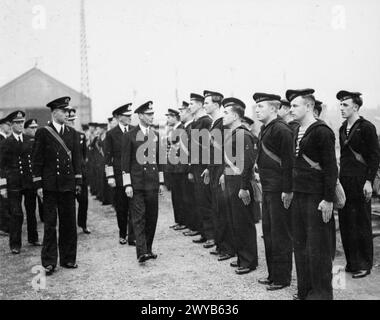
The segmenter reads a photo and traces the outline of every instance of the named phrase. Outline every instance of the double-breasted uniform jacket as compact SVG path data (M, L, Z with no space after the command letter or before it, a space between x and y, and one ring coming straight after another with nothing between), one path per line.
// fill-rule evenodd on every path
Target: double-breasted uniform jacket
M34 138L28 136L23 134L22 137L22 142L17 141L13 134L6 139L5 139L1 145L0 156L1 178L6 180L6 185L8 190L15 191L27 190L33 189L32 162L32 153L34 141Z
M337 181L338 173L335 150L335 135L329 126L323 120L318 120L309 126L300 142L298 155L295 159L293 173L293 182L292 189L296 192L311 194L321 194L324 201L332 202L335 194L335 189ZM304 154L315 163L319 164L322 170L318 170L312 167L302 156ZM299 128L297 128L294 137L294 145L296 146Z
M292 191L292 174L294 153L293 138L293 130L281 118L277 117L265 126L263 124L259 137L258 154L257 163L263 190L270 192L284 192L288 193ZM281 164L272 159L263 149L264 147L274 154L281 160Z
M187 137L184 125L181 123L174 129L169 133L168 140L168 159L166 168L168 172L173 173L186 173L188 169L188 164L187 160L188 152L188 137ZM175 163L172 163L174 159Z
M375 126L370 122L362 117L360 117L351 128L351 130L348 137L346 132L347 126L347 121L344 121L339 131L341 151L340 162L340 176L353 176L362 177L373 183L376 174L379 167L380 155L380 148ZM360 162L356 159L354 153L350 150L350 146L353 151L361 155L365 163Z
M35 143L33 151L32 161L33 181L36 189L41 188L46 191L57 192L75 192L75 187L82 184L81 156L81 152L79 144L78 132L74 129L65 125L63 133L61 137L67 147L71 152L71 157L45 127L42 127L37 130L35 137ZM48 125L59 134L52 123Z
M164 183L162 167L159 163L159 136L151 129L149 129L149 133L146 137L140 127L139 125L129 131L124 137L122 148L122 156L121 161L123 176L123 186L132 186L134 190L159 190L159 185ZM146 148L141 145L145 144Z
M122 132L122 131L119 125L108 131L106 135L104 146L105 167L106 173L106 178L115 178L117 188L118 187L122 187L123 185L121 164L122 150L122 144L123 138L126 133ZM132 130L135 126L127 125L127 132Z

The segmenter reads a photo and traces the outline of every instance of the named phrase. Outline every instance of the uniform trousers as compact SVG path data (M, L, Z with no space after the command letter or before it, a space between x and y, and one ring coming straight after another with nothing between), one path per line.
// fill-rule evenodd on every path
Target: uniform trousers
M78 213L77 222L78 226L84 229L87 228L87 224L88 204L88 185L86 180L84 179L82 184L81 187L81 193L77 194L76 197L78 204Z
M45 268L49 265L57 266L58 250L59 249L60 264L76 263L77 245L76 214L75 209L75 196L74 192L64 192L44 191L43 196L44 218L44 234L43 245L41 254L42 264ZM58 248L57 246L57 232L56 228L57 224L57 216L59 220L59 227Z
M171 187L171 195L174 215L174 219L175 223L177 223L181 225L185 225L184 195L185 191L185 179L187 179L187 175L183 173L170 173Z
M291 232L291 213L290 209L285 209L281 200L281 192L271 192L263 191L263 201L262 205L263 211L262 227L263 231L265 250L266 259L268 271L268 279L279 285L289 285L291 281L292 263L292 254L293 250Z
M253 210L253 192L252 188L248 189L251 195L251 200L250 204L246 206L238 196L240 188L241 178L240 176L235 176L225 175L225 181L226 195L230 220L232 223L233 236L235 241L235 246L238 259L238 263L239 267L248 268L255 270L258 264L257 239Z
M211 193L210 184L204 184L204 180L201 176L206 167L199 165L195 165L193 170L194 178L194 191L196 214L197 214L196 219L197 228L196 230L200 232L202 236L208 240L215 239L215 230L211 205Z
M373 248L372 227L371 206L371 202L366 202L363 193L363 189L365 182L365 178L357 177L341 177L341 182L346 194L346 202L344 207L339 212L339 226L344 250L347 262L347 267L350 271L367 270L371 270L373 263Z
M318 206L322 199L322 194L308 194L295 192L292 202L292 227L294 251L297 276L298 294L301 299L314 300L333 300L332 275L332 266L334 254L335 242L335 221L333 215L328 223L324 223L322 217L322 212L318 210Z
M152 246L156 229L158 214L158 190L133 190L133 196L131 199L131 215L135 237L136 237L136 250L137 258L144 254L152 253Z
M229 218L227 207L227 201L226 196L221 187L219 183L219 180L223 170L221 166L214 166L209 168L210 174L211 199L212 207L212 211L215 229L215 240L217 249L220 254L224 254L235 255L236 251L233 237L232 222Z
M124 239L128 236L128 241L134 241L135 239L134 231L133 226L131 222L130 204L130 200L127 196L125 192L125 187L114 187L114 203L119 231L119 237ZM128 228L128 233L126 232Z
M36 215L36 194L35 190L29 189L31 190L13 191L8 191L8 195L10 211L10 222L9 243L11 249L20 249L22 244L22 227L24 215L23 214L22 203L22 199L24 196L24 200L27 222L27 232L28 242L37 242L38 240L37 224Z

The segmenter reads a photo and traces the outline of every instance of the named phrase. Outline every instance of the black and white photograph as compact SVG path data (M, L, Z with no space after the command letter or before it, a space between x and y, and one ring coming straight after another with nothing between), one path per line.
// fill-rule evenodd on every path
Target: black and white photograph
M243 303L266 300L380 300L380 2L376 0L159 0L0 0L0 300L126 300L139 303L130 311L138 318L150 317L155 319L220 316L239 317Z

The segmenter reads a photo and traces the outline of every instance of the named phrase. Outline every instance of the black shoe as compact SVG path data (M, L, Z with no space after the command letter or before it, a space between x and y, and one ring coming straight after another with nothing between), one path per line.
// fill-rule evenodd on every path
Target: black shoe
M127 244L127 240L124 238L119 238L119 242L122 246L123 245Z
M235 269L235 273L239 275L241 275L249 273L252 271L253 271L255 270L250 268L244 267L239 267L236 271Z
M221 254L219 250L215 249L217 250L213 250L209 252L211 255L220 255Z
M136 246L136 241L134 240L132 241L128 241L128 245L131 246Z
M69 263L61 264L61 267L69 269L74 269L78 268L78 265L77 264L72 262L67 262Z
M86 234L91 234L91 230L88 228L82 228L83 232Z
M196 231L189 231L191 232L186 232L186 234L184 233L186 236L192 236L190 237L200 235L200 232Z
M216 245L214 240L210 239L212 240L207 240L205 244L202 246L207 249L214 247Z
M151 252L149 254L148 252L149 259L157 259L157 254L155 254Z
M353 271L349 265L346 265L345 268L345 272L349 273L353 273L356 271Z
M238 262L236 259L234 262L233 260L230 264L231 267L238 268L239 266Z
M51 265L47 265L49 266L45 267L45 275L48 276L52 275L53 274L55 270L55 266Z
M42 244L38 241L32 241L34 242L29 242L30 245L35 246L41 246Z
M12 249L11 248L11 253L14 254L20 254L20 249L14 249L16 248Z
M305 300L305 298L300 296L298 295L300 294L294 294L292 297L293 300Z
M270 291L274 291L282 289L289 286L289 284L285 285L279 285L275 284L271 283L273 284L268 285L266 289L266 290Z
M356 279L363 278L370 274L371 273L370 270L360 270L356 272L352 275L353 280L354 279Z
M273 281L267 278L261 278L263 279L259 279L258 282L259 283L265 285L269 285L273 284Z
M8 232L1 230L0 231L0 236L4 236L5 237L9 236L9 232Z
M208 240L205 238L201 237L198 239L193 240L194 243L204 243Z
M222 256L221 254L217 260L220 261L224 261L232 258L235 257L229 254L223 254Z
M144 254L140 256L139 255L138 262L141 263L142 263L146 261L151 258L148 254Z
M173 229L179 225L177 222L176 224L175 224L171 226L168 227Z

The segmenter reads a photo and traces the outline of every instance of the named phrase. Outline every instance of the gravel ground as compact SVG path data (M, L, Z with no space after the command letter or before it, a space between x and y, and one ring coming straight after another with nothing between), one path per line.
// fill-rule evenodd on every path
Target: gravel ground
M154 246L154 250L158 255L158 260L148 260L144 266L138 266L134 247L119 245L115 213L111 207L100 206L96 200L91 199L88 220L92 232L89 236L78 231L78 270L69 270L61 268L52 276L47 278L46 289L34 290L31 284L33 277L32 268L40 263L40 248L31 247L26 244L22 249L21 254L16 256L9 253L8 238L0 236L0 300L9 299L153 299L175 300L196 299L230 299L244 300L248 299L267 300L289 300L296 291L295 270L291 287L275 292L267 292L264 286L257 283L257 279L266 276L264 248L261 236L261 225L257 224L259 253L259 266L257 270L247 275L237 276L229 265L231 260L220 262L200 245L192 244L192 238L183 236L182 233L168 228L173 222L170 194L166 192L160 199L160 212ZM380 272L378 264L370 277L355 282L347 276L343 275L346 280L345 289L335 290L335 299L380 299L380 289L378 285L380 278ZM344 265L344 257L339 249L335 265ZM380 238L375 239L377 253L380 247ZM42 224L38 227L42 238ZM341 242L338 238L338 249Z

